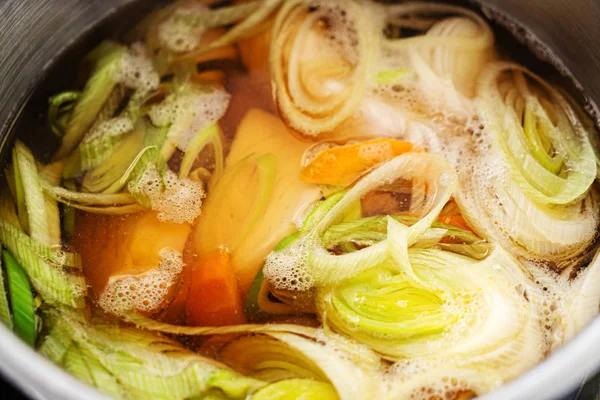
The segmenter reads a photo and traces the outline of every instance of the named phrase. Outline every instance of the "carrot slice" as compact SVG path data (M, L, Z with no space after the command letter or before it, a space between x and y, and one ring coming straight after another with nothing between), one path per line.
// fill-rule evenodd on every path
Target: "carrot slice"
M346 186L353 182L361 173L378 164L393 158L400 154L416 150L412 143L390 139L382 138L349 145L330 148L320 151L301 171L300 176L301 180L313 183L340 186Z
M450 216L446 216L440 217L438 218L438 222L454 226L458 228L470 231L472 231L472 230L467 223L464 218L460 215L452 215Z
M238 285L231 263L229 253L223 249L219 249L201 257L191 268L191 282L186 306L187 324L194 326L218 326L240 324L245 322L242 302Z

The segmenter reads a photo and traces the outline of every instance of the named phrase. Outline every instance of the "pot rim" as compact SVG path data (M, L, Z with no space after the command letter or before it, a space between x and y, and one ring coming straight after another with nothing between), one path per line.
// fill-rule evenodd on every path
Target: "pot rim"
M600 316L598 316L568 342L563 345L534 367L492 392L481 397L482 400L555 399L565 395L578 386L588 375L597 371L600 366ZM79 381L74 377L36 352L23 342L6 327L0 323L0 373L17 386L26 394L35 400L76 400L80 399L105 400L110 399L95 389ZM18 117L19 111L10 114L7 120L0 122L0 129L11 125ZM116 10L112 9L86 29L91 30ZM14 103L19 110L30 94L25 94ZM34 87L43 75L44 70L29 83ZM498 8L488 6L486 0L476 0L476 4L496 9ZM513 18L514 22L524 26L518 18ZM9 135L3 134L2 139L6 141ZM124 0L123 4L132 2L132 0Z

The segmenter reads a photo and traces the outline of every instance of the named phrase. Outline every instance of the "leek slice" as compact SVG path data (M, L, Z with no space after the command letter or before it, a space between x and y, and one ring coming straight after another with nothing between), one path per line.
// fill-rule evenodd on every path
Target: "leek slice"
M84 376L101 389L102 379L108 379L111 384L110 388L112 393L122 393L123 397L137 399L150 398L161 398L184 399L201 395L214 389L220 390L229 398L245 398L248 393L265 385L261 381L241 376L224 368L220 364L192 353L183 348L176 341L141 330L103 323L87 322L79 315L66 311L51 311L66 335L79 350L89 374ZM69 355L71 347L67 347L63 359L63 363Z
M94 50L90 56L95 62L94 68L90 78L83 89L79 98L73 110L70 118L59 151L54 155L55 159L60 159L69 155L77 146L100 112L105 103L109 98L119 78L118 73L121 66L121 60L125 51L124 47L113 42L104 42Z
M568 294L566 294L566 304L564 312L562 330L564 334L561 342L571 339L583 328L595 318L598 312L598 306L600 303L600 253L597 251L591 263L578 275L574 281L570 283Z
M334 388L329 384L307 379L289 379L270 384L252 395L252 400L292 400L300 398L307 400L317 400L321 399L328 400L334 400L339 398Z
M495 146L502 152L503 157L510 169L511 177L518 184L525 195L533 201L543 204L554 205L567 204L584 196L596 178L596 164L589 136L569 104L560 93L539 77L520 66L505 62L497 62L490 65L481 76L478 89L481 100L481 108L486 131L491 137ZM545 147L542 141L548 142Z
M87 172L82 183L82 187L86 192L96 193L104 191L110 188L109 193L117 193L125 184L113 187L114 183L119 181L128 168L136 158L139 152L143 150L144 133L138 130L135 130L123 140L121 144L106 160L95 168Z
M74 106L74 102L78 100L80 96L80 92L76 91L64 91L50 98L47 117L51 130L57 137L61 137L64 135L66 128L66 123Z
M238 333L261 333L284 332L309 337L315 336L315 328L298 325L286 324L256 324L238 325L218 327L201 327L181 326L168 324L153 320L137 314L125 314L124 317L127 321L134 324L139 327L147 330L180 335L193 336L205 336Z
M375 54L372 49L376 46L371 8L363 7L359 1L327 1L314 10L310 8L311 4L298 0L285 2L279 11L274 23L270 48L270 66L274 87L273 94L282 116L293 128L306 135L314 136L331 131L351 116L357 108L366 90L366 85L374 63ZM340 47L326 38L327 33L343 38L351 37L348 42ZM328 19L332 24L330 33L319 21ZM344 19L345 23L332 23ZM342 9L345 14L341 17Z
M166 160L162 155L160 149L166 143L168 130L165 128L160 128L154 127L148 120L142 120L136 125L144 134L143 143L144 147L137 155L118 181L105 190L106 193L113 193L119 190L127 184L129 190L136 200L147 208L151 207L149 201L142 196L138 187L145 172L150 168L155 168L158 173L162 176L167 169Z
M433 100L436 95L454 102L447 105L457 104L460 108L460 94L469 98L475 97L476 89L474 82L488 61L493 58L494 35L490 27L478 14L465 8L451 5L419 2L410 3L387 6L383 9L388 24L401 29L405 27L412 29L419 28L424 34L408 37L403 37L384 40L383 45L387 63L397 63L397 60L409 59L423 86L421 91ZM447 90L442 90L448 86L446 80L450 80L452 87Z
M408 248L418 242L433 223L450 197L456 185L456 176L448 163L441 157L425 153L405 153L383 164L367 175L345 194L333 197L332 206L318 221L314 227L308 230L290 246L280 251L271 253L266 260L264 270L265 275L274 286L284 288L287 284L282 276L298 277L301 281L293 283L297 290L306 290L313 286L331 285L354 276L385 261L388 257L388 247L392 246L405 253ZM411 181L416 189L412 201L411 210L422 218L410 227L397 223L405 228L405 234L399 243L393 243L386 239L364 249L340 255L332 255L324 245L321 236L333 225L340 222L362 196L379 187L392 184L399 179ZM398 252L390 252L395 256Z
M63 265L57 265L39 256L36 251L41 245L34 239L30 237L9 223L0 220L0 240L26 272L32 285L40 296L49 304L58 305L62 304L70 307L79 308L85 306L86 280L81 275L68 273L62 269Z
M25 196L24 182L23 181L20 169L19 156L17 152L16 148L13 148L12 155L12 168L14 175L14 185L13 196L16 202L17 212L18 217L21 227L27 231L29 231L29 220L27 206Z
M62 365L63 360L67 352L72 345L72 341L67 322L63 319L58 318L54 315L46 313L44 320L49 329L47 334L40 340L41 342L37 350L40 354L57 364Z
M397 263L389 261L339 285L321 290L317 299L326 325L367 345L389 359L431 363L433 367L453 365L460 368L493 369L504 379L510 379L537 363L544 355L544 338L540 322L541 290L532 281L528 272L501 248L496 248L488 258L480 262L458 255L435 249L408 249L408 263L397 273Z
M35 315L35 309L33 296L31 287L26 273L9 252L4 249L2 256L7 276L8 289L11 305L14 324L13 328L16 334L28 344L33 347L35 345L37 329Z
M472 162L458 164L461 187L457 199L463 216L479 234L495 240L514 254L529 260L550 262L558 271L576 263L592 248L600 218L598 191L592 185L596 175L596 165L587 132L583 129L571 107L561 95L538 77L513 64L497 62L484 72L480 85L482 114L485 123L481 145L468 155ZM492 172L496 179L489 179ZM485 168L494 165L494 169Z
M225 113L229 105L230 95L225 91L217 87L199 85L186 82L176 92L171 94L161 103L150 108L149 117L155 126L164 127L169 126L168 143L172 148L170 152L174 151L174 146L185 152L189 150L196 151L190 148L192 140L200 140L199 133L220 119ZM165 159L170 158L170 154L165 154ZM200 143L195 143L196 147Z
M200 131L189 144L189 147L185 153L180 166L179 177L182 179L188 176L198 155L208 145L212 143L215 160L215 167L210 182L212 187L223 173L224 167L223 150L223 146L221 138L222 132L216 123L213 123Z
M94 168L111 156L111 155L122 141L124 135L133 129L133 122L128 118L112 118L96 125L83 139L78 148L80 155L80 160L81 170L84 171Z
M245 373L263 380L271 381L294 378L312 379L316 382L330 383L336 390L328 390L323 393L342 399L371 398L372 392L376 390L376 372L380 366L378 358L358 345L352 346L347 349L337 343L334 338L328 342L329 346L321 344L300 336L288 333L270 333L262 336L247 336L233 340L220 351L220 357L235 368ZM356 359L362 361L363 364L352 362Z
M226 33L206 45L198 47L189 52L182 55L181 59L195 59L207 51L232 44L245 37L252 35L256 30L276 9L282 2L282 0L266 0L262 1L254 1L242 4L238 4L228 7L219 8L214 10L196 12L184 12L179 15L175 14L165 23L178 23L177 19L184 23L188 30L195 28L197 33L213 27L223 26L235 23Z
M8 285L5 285L5 274L4 272L6 268L2 267L1 259L0 261L0 321L5 324L8 328L12 330L14 326L13 320L7 294L9 289Z
M94 386L94 381L90 371L84 358L82 354L76 344L72 344L65 354L62 365L66 371L75 376L80 380L85 383L91 386Z
M467 155L471 162L457 164L461 187L456 198L464 217L480 235L495 240L513 253L528 260L549 262L558 271L578 263L592 247L600 219L598 191L592 185L596 177L597 169L587 131L572 107L562 95L539 77L519 66L504 62L494 62L483 72L479 85L479 99L483 124L483 134L474 150Z
M55 201L48 201L44 195L38 174L35 160L30 150L23 144L19 140L15 144L15 157L14 164L18 165L15 170L19 170L19 176L23 186L25 204L28 217L28 222L29 232L33 238L48 246L56 246L60 244L60 223L57 205ZM21 186L17 182L17 187Z

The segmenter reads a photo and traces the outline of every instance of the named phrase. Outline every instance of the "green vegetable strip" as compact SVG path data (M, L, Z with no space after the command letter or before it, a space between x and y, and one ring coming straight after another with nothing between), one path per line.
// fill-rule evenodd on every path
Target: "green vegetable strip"
M271 384L266 387L261 389L252 396L252 400L284 400L300 398L308 400L337 400L339 397L335 389L330 383L322 382L310 379L285 379Z
M67 157L77 146L87 131L92 125L102 110L106 102L110 97L117 82L121 59L122 55L125 50L122 46L112 42L103 42L93 53L93 57L97 57L92 75L87 82L73 111L59 150L55 155L55 159L61 159Z
M554 174L558 174L564 164L564 160L558 155L550 156L548 153L548 144L543 143L548 141L547 134L545 133L547 129L545 121L538 121L531 108L526 106L524 115L523 130L529 144L530 149L537 160L541 164L549 171ZM551 142L549 144L551 147Z
M123 389L114 375L104 368L96 356L86 348L78 347L79 351L89 370L95 386L97 387L99 391L117 399L123 398Z
M78 100L80 96L80 92L76 91L65 91L53 96L49 100L49 105L47 117L51 130L56 136L61 137L64 135L65 127L65 117L68 117L74 106L74 102Z
M49 333L43 339L41 344L38 348L38 352L55 363L64 367L70 372L79 377L87 383L98 388L99 391L117 399L123 398L122 390L115 377L106 370L99 362L96 357L86 349L79 346L72 340L72 333L65 319L59 317L52 311L46 313L44 319L50 327ZM84 376L79 376L80 372Z
M55 235L60 231L54 228L57 223L59 227L57 206L54 203L49 211L37 170L35 160L30 150L23 144L17 140L15 147L16 162L23 184L25 201L29 223L29 232L31 236L46 246L60 245L60 237Z
M387 223L386 216L378 216L363 218L355 221L345 222L331 226L322 234L322 239L326 247L333 247L338 244L345 241L354 241L361 244L366 244L370 245L380 241L387 237ZM434 222L431 228L439 228L447 230L445 237L468 244L482 242L481 239L471 232L438 222ZM396 220L408 226L414 225L419 219L412 216L391 216Z
M0 193L0 220L5 221L10 224L21 230L22 229L17 213L15 204L11 195L6 189Z
M106 121L112 118L118 109L126 94L126 90L123 85L117 84L111 92L109 96L106 100L95 121L94 122L94 126L101 123Z
M82 204L92 206L106 206L129 205L135 203L135 199L128 193L102 194L74 192L61 187L48 185L47 184L43 187L48 193L58 201L76 207L76 204Z
M37 255L35 249L42 245L12 225L4 221L0 221L0 240L11 253L19 264L24 268L33 286L40 296L51 305L57 305L61 304L76 308L84 307L85 303L86 284L83 276L68 274L62 269L62 265L52 264Z
M13 148L12 155L12 161L14 176L14 186L15 198L17 209L17 213L19 221L21 226L25 231L29 231L29 222L26 202L25 197L24 186L19 165L19 161L16 148Z
M148 120L140 120L137 126L144 134L143 144L145 145L143 153L138 154L137 160L133 161L128 169L118 182L106 191L108 192L113 191L118 187L122 187L130 183L129 190L138 202L148 208L150 207L148 200L139 195L139 191L137 186L142 176L148 167L153 165L161 175L165 172L167 168L166 161L163 157L160 150L167 140L168 127L160 128L154 127Z
M4 270L0 261L0 321L6 325L9 329L13 329L14 323L13 325L13 320L7 295L7 287L4 281Z
M44 198L48 221L48 232L50 237L53 238L53 244L59 245L61 239L61 229L60 214L58 204L56 200L46 193L44 193ZM60 162L46 165L41 169L39 174L41 179L53 185L60 185L64 163Z
M406 68L396 68L398 69L385 70L378 72L375 78L375 83L379 85L386 85L397 84L407 79L412 75L413 71Z
M215 160L217 159L219 150L222 154L222 146L220 138L219 131L217 124L213 123L197 133L190 143L186 151L181 163L179 174L180 179L187 178L197 157L208 144L214 144ZM222 172L222 165L219 166ZM215 175L217 174L216 167L215 169Z
M85 137L79 146L80 172L86 171L96 167L109 158L122 142L124 137L128 132L117 130L115 124L122 122L123 118L116 118L109 121L105 121L104 124L113 124L95 138ZM70 161L73 157L76 164L77 157L71 156Z
M5 250L2 253L2 259L4 263L7 275L9 294L14 323L14 330L17 335L32 347L35 346L36 334L36 329L35 310L32 290L25 272L9 252Z
M106 191L109 193L115 193L121 190L123 186L115 185L120 179L139 153L143 149L144 133L135 128L122 142L120 146L103 162L95 168L87 172L82 184L82 188L87 192L96 193Z
M0 221L0 229L5 229L12 235L19 236L19 238L26 247L38 257L51 264L64 267L81 269L82 264L80 254L67 252L60 249L50 248L44 245L22 232L16 227L7 221Z
M90 371L85 360L84 359L82 354L77 345L73 343L67 351L64 357L63 364L62 364L66 371L77 377L81 381L91 386L95 386L95 383Z
M54 315L50 315L46 314L44 320L47 321L51 320L53 325L50 329L49 333L43 338L42 342L38 348L37 351L45 357L57 364L62 365L65 356L72 344L71 334L65 320L63 319L56 319Z
M57 319L65 321L64 326L68 331L68 335L78 347L86 362L94 382L98 386L102 384L98 372L102 370L104 378L116 377L116 382L111 379L112 389L117 390L117 382L124 396L135 399L158 398L184 399L201 395L216 388L231 398L245 398L251 390L261 387L263 383L255 379L243 377L210 360L199 356L184 349L177 342L146 331L114 325L102 324L90 324L77 314L60 312ZM103 369L96 369L93 360L97 360Z

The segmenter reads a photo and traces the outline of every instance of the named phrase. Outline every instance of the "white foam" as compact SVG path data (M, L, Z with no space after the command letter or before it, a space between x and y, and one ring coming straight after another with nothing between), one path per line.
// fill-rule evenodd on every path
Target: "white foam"
M133 130L133 123L130 118L126 117L116 117L103 122L99 124L93 126L92 128L86 135L82 141L82 143L89 143L98 138L104 136L112 137L121 135L130 131Z
M171 95L159 104L150 108L149 115L153 123L158 126L165 126L172 124L168 132L169 139L179 147L183 151L187 150L188 146L195 135L212 123L221 119L228 108L231 96L226 91L216 88L202 91L195 88L189 88L181 93Z
M158 212L158 218L162 221L177 223L192 223L201 213L202 200L206 196L201 182L197 182L186 178L180 180L175 173L168 170L162 178L154 166L150 165L146 170L140 179L136 186L139 194L148 198L151 204L151 208Z
M139 43L134 43L130 48L123 56L121 60L121 67L118 79L120 83L129 88L134 89L138 92L138 95L142 95L158 88L160 81L159 75L154 69L152 61L147 55L143 44Z
M309 290L313 285L313 279L306 263L307 253L309 246L305 238L300 238L284 249L279 251L270 253L265 260L265 264L263 270L265 276L268 280L275 288L283 290L302 291Z
M98 306L106 312L115 315L122 315L133 310L145 313L153 313L160 309L165 303L166 298L173 286L177 282L184 265L181 253L169 248L164 248L159 251L160 265L140 275L128 275L111 277L105 289L99 296Z
M158 30L159 39L164 46L173 52L180 53L188 52L196 48L199 44L202 36L206 29L202 26L194 27L184 21L181 17L189 14L193 12L204 11L209 9L205 6L197 2L191 4L186 7L178 7L171 16L159 25Z

